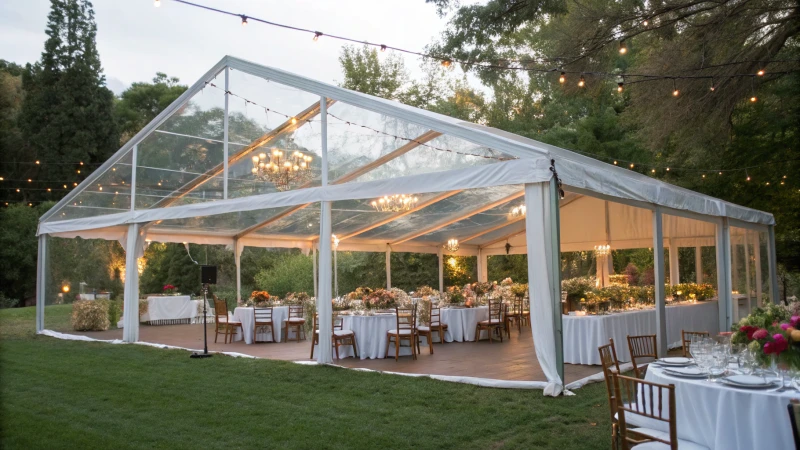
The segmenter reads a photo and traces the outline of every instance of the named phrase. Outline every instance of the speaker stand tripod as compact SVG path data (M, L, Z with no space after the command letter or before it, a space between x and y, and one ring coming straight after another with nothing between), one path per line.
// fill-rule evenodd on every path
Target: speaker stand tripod
M208 358L214 355L208 353L207 334L207 325L206 321L207 313L207 300L208 284L203 284L203 292L204 296L203 313L204 349L203 353L192 353L189 358Z

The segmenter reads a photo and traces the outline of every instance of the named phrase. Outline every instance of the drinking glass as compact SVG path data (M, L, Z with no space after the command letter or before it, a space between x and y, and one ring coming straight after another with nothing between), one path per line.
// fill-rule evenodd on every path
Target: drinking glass
M745 375L749 375L753 373L756 363L755 357L749 349L746 349L740 353L739 359L740 363L739 370Z
M737 364L737 367L741 367L741 363L740 358L741 354L746 350L746 344L731 344L730 350L733 362Z

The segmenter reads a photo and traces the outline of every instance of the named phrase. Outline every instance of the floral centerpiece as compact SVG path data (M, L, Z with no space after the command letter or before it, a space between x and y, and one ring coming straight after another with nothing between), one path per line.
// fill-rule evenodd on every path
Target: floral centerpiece
M528 291L528 283L513 283L510 288L511 292L515 297L519 299L523 298L527 295Z
M268 291L253 291L250 298L252 305L260 307L265 306L269 306L271 297Z
M302 292L291 292L287 293L286 297L284 298L283 303L287 305L303 305L310 300L310 296L306 292L300 291Z
M385 289L378 289L370 292L363 300L364 307L368 310L380 310L393 308L397 306L397 299L394 293Z
M585 301L581 303L581 299L586 299L587 293L593 290L596 286L596 277L579 277L562 280L561 285L561 290L567 293L567 297L569 305L569 310L575 310L580 309L579 306L583 306Z
M177 287L171 284L167 284L163 286L163 293L166 295L175 295L177 292Z
M347 298L352 301L353 300L364 300L368 296L372 294L373 290L368 287L357 287L354 291L347 294Z
M451 305L459 306L464 304L466 300L465 296L461 289L457 286L451 286L447 288L445 295L447 303Z
M790 315L789 307L774 305L770 305L765 308L756 308L754 312L743 319L733 327L732 343L747 344L748 348L754 353L762 364L775 364L779 362L787 365L794 370L800 370L800 315Z
M439 296L439 291L435 290L429 286L424 285L419 287L418 287L414 293L418 297L422 298L431 297L435 297Z
M346 297L342 297L340 298L336 298L332 299L332 311L346 311L352 309L353 305L351 300Z
M510 277L506 277L508 278L503 279L500 284L502 286L507 286L509 287L514 285L514 284L513 280Z

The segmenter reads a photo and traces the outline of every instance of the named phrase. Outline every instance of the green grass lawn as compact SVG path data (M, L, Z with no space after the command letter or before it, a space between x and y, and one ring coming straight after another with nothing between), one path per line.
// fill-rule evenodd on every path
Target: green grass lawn
M540 391L490 389L426 379L361 372L330 367L304 366L287 362L215 356L205 360L191 360L186 351L157 349L141 346L65 341L34 335L34 308L0 309L0 449L37 448L373 448L517 448L588 449L608 447L610 431L604 384L595 383L578 391L575 397L545 398ZM48 324L69 322L69 306L47 307Z

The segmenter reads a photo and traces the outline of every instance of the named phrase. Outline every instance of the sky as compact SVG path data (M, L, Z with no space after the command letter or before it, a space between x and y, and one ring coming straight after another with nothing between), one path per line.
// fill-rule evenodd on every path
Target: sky
M157 71L180 78L183 84L191 85L226 54L300 74L326 82L339 82L343 77L338 61L342 42L323 37L314 43L311 35L251 22L243 28L240 18L218 14L166 0L156 9L152 0L93 0L97 25L97 44L109 88L118 94L133 82L151 80ZM435 7L422 0L194 0L198 3L272 21L412 50L421 50L439 36L446 26L446 20L438 17ZM50 0L2 0L0 4L0 58L21 64L38 61L47 37L44 32L50 7ZM406 66L412 74L419 73L420 58L405 56Z

